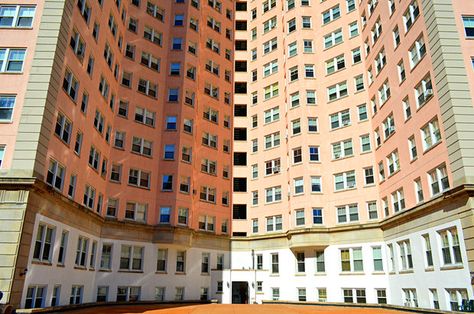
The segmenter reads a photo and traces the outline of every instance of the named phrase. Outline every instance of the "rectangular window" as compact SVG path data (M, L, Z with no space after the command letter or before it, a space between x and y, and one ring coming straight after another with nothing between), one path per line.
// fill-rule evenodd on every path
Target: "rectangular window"
M14 95L0 95L0 123L5 122L10 122L12 121L14 106L15 106L16 96ZM1 11L1 6L0 9ZM0 20L1 22L1 17Z
M440 238L442 255L442 259L443 265L447 265L462 264L462 260L460 244L459 238L456 227L449 229L438 232Z
M50 262L53 248L52 246L54 241L54 229L48 226L39 223L38 227L33 255L33 259L46 262Z
M362 249L360 248L349 248L347 249L341 249L340 252L341 264L341 268L342 272L362 272L363 270L363 264Z

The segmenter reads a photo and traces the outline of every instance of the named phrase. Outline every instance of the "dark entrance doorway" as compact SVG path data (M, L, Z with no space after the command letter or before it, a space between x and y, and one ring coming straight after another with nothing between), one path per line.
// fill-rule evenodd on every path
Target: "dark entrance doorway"
M249 302L249 287L248 282L232 282L232 304L248 304Z

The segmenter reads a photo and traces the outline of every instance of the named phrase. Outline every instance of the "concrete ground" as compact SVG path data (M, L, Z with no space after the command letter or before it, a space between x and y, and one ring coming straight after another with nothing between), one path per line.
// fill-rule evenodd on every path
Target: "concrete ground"
M374 308L339 307L331 306L314 306L277 304L256 305L216 304L194 305L181 305L144 305L122 306L110 306L94 307L73 311L63 312L69 314L124 314L129 313L152 314L308 314L312 313L323 314L396 314L410 313L402 311L388 309Z

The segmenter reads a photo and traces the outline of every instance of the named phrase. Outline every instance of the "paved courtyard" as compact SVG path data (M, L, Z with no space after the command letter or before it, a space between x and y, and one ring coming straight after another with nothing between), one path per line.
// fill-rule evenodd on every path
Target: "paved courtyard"
M63 312L70 314L119 314L132 313L155 314L248 314L307 314L311 313L326 314L344 314L348 313L355 314L386 314L409 313L407 312L387 309L373 308L365 308L322 306L290 305L281 304L277 305L272 304L264 305L232 305L210 304L204 305L150 305L95 307L73 311Z

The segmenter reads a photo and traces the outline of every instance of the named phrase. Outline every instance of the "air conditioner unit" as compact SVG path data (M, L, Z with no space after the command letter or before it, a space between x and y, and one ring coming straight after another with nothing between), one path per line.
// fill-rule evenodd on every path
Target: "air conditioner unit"
M338 159L341 158L341 154L334 154L334 159Z
M431 89L427 89L424 91L424 95L426 99L427 98L433 95L433 90Z
M349 187L347 188L354 188L355 186L355 184L351 184L347 186Z
M273 173L279 173L280 171L280 167L278 166L274 166L276 167L273 167L272 171L273 169Z

